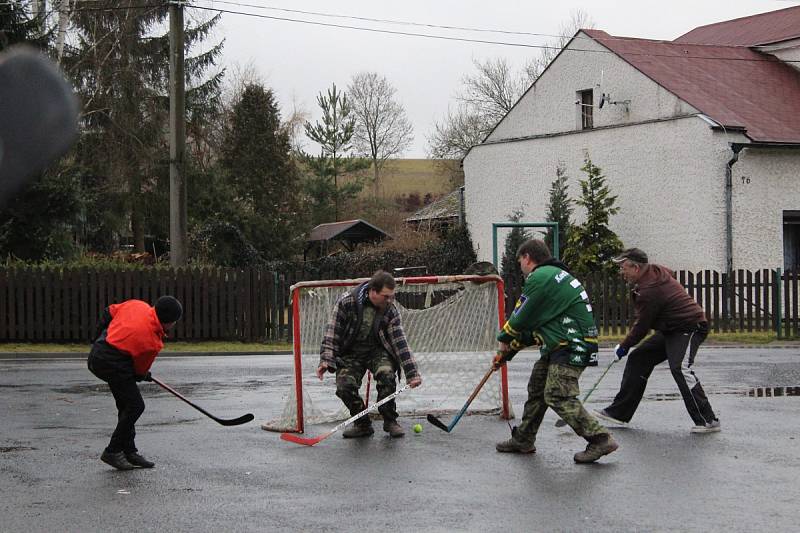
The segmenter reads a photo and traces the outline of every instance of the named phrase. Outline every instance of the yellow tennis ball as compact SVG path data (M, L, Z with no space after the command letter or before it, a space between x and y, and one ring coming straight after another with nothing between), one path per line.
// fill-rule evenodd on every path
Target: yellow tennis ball
M413 431L416 433L421 433L423 428L421 424L415 424L413 427Z

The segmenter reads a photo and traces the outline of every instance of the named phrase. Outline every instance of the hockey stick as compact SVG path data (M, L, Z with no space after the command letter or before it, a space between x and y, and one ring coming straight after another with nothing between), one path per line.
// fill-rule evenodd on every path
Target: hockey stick
M588 398L592 393L598 386L601 381L605 376L611 368L618 360L615 355L611 362L597 380L594 384L585 394L580 403L585 403ZM558 419L555 424L556 427L562 427L566 425L566 422L562 419Z
M342 422L326 433L317 437L309 438L301 437L292 433L282 433L280 436L281 439L298 444L309 446L313 446L329 437L344 427L370 412L375 410L386 403L392 400L397 396L409 388L409 385L405 385L394 393L384 398Z
M493 365L487 372L472 393L457 415L452 420L449 425L445 425L440 419L429 413L426 418L431 424L449 433L453 429L486 382L495 370Z
M254 415L249 413L234 419L222 419L215 416L192 402L163 382L156 378L151 376L151 380L172 394L207 416L218 423L224 426L234 426L248 423L254 419Z

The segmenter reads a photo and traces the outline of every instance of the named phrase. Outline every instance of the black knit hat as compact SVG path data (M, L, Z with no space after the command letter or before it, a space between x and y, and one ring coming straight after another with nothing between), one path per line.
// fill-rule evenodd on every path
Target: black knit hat
M180 302L172 296L162 296L157 301L155 305L156 313L160 322L164 324L175 322L182 316L182 307Z

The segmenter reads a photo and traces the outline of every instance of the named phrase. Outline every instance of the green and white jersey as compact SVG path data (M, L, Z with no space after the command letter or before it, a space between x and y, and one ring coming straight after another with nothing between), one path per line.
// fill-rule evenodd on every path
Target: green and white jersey
M499 341L509 343L514 351L535 344L541 344L540 352L543 356L557 352L565 357L553 362L563 362L576 366L592 366L597 364L598 334L587 292L578 280L565 270L552 264L544 264L539 266L527 276L522 293L510 317L497 337Z

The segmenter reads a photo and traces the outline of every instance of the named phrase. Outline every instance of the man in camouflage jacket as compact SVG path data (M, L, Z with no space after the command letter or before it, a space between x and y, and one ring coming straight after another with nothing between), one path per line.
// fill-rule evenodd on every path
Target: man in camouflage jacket
M363 376L368 369L375 379L379 401L396 392L395 373L402 369L409 387L416 388L422 381L416 362L411 352L402 326L400 314L394 302L395 281L391 275L383 271L377 271L370 280L345 293L336 303L331 317L326 327L321 347L320 360L316 373L320 381L326 372L334 372L336 376L336 394L350 411L351 417L367 408L359 393ZM398 415L394 401L389 401L378 409L383 418L383 429L392 437L402 437L405 432L397 422ZM369 416L364 416L342 433L345 438L365 437L374 434Z

